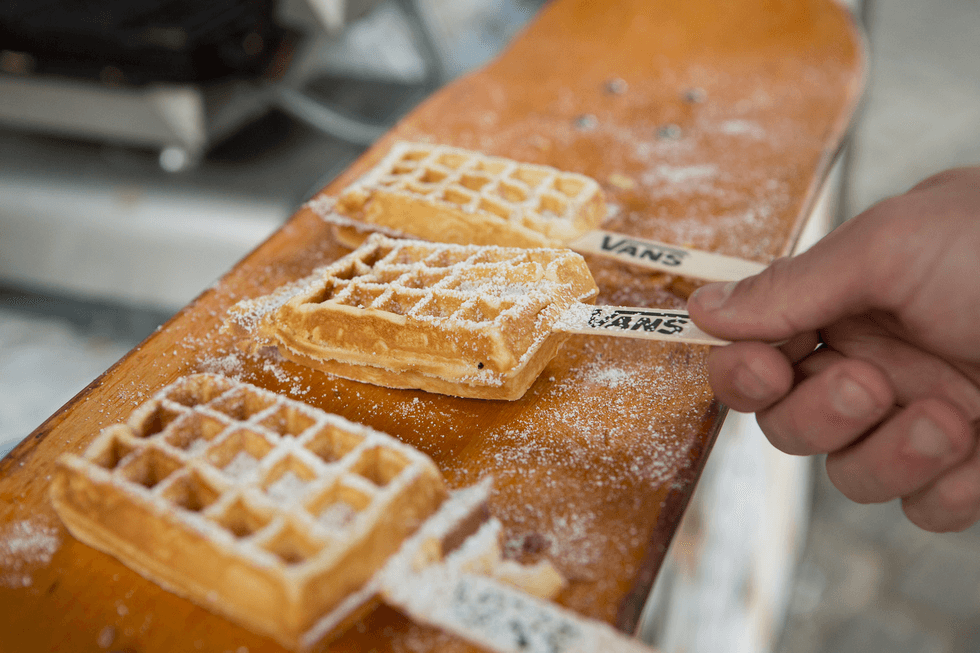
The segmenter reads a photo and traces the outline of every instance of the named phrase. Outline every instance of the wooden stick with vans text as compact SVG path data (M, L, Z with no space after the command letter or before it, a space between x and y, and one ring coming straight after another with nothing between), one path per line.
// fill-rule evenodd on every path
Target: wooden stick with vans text
M757 262L625 235L603 230L594 230L569 243L569 247L577 252L611 258L668 273L706 281L727 281L738 280L761 272L766 266Z
M739 280L761 272L767 265L748 260L602 230L592 230L567 244L569 248L580 253L599 256L675 275L706 281L726 281ZM307 204L319 217L335 227L335 234L342 243L351 248L357 248L371 232L376 232L397 238L417 238L418 236L400 230L364 222L339 214L333 210L334 198L320 198Z
M730 343L705 333L694 324L686 311L677 309L601 306L580 303L574 305L561 316L552 330L576 334L603 335L704 345L725 345Z

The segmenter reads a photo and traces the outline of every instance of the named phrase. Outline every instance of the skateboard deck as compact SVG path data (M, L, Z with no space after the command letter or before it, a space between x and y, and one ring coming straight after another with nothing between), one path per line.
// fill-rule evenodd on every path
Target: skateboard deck
M484 401L381 388L338 379L275 358L242 354L220 330L228 308L242 298L259 296L347 253L326 223L308 205L221 279L38 428L0 463L0 651L280 651L279 646L156 586L109 557L72 539L54 514L47 494L54 462L63 452L80 452L104 426L123 421L134 408L178 376L200 371L221 372L388 433L432 456L452 489L465 487L493 474L490 512L504 524L504 552L522 561L547 556L570 582L555 601L575 612L631 633L725 414L706 383L706 347L574 335L519 402ZM608 197L607 231L707 250L764 264L791 251L849 125L863 85L865 60L862 40L848 12L832 0L626 1L614 3L554 0L493 63L445 87L419 106L314 200L333 197L381 159L396 140L443 143L589 175L600 183ZM381 606L328 647L333 651L472 650L460 640ZM603 304L682 308L692 282L615 261L588 258Z

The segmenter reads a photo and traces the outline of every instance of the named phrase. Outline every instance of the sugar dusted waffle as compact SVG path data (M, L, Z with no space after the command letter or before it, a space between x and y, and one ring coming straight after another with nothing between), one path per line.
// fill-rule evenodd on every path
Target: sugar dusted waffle
M384 159L335 199L325 196L314 198L307 206L324 220L334 223L338 240L355 249L372 230L398 237L416 237L436 242L529 247L568 247L582 253L596 255L676 275L710 281L740 279L760 272L765 266L761 263L597 229L606 215L605 196L597 182L587 176L443 145L401 142L394 145Z
M432 625L496 653L524 652L651 651L612 628L551 603L568 582L546 558L527 566L501 557L502 523L487 512L491 478L449 495L435 466L426 456L393 438L247 384L209 373L180 378L134 412L128 422L105 429L81 456L65 455L59 462L50 494L56 511L76 538L112 555L145 577L292 649L305 650L339 634L383 600L420 623Z
M340 195L336 207L338 212L355 220L393 229L432 241L465 244L535 247L560 246L594 228L606 215L604 194L598 184L589 177L541 165L528 164L443 145L399 142L380 163Z
M76 538L113 556L154 582L292 648L303 648L350 623L375 600L375 589L364 586L418 526L436 510L447 494L439 471L428 457L389 436L266 391L216 375L200 374L179 379L133 413L127 423L105 429L81 456L67 455L60 460L51 491L54 508Z
M247 334L275 343L284 357L343 377L390 387L415 388L452 395L496 399L516 399L524 393L569 334L553 331L554 322L572 305L593 300L598 290L582 257L568 250L465 246L392 239L375 234L357 251L268 297L242 302L233 309L230 324Z
M547 561L527 567L505 560L521 571L516 579L503 572L501 563L485 561L493 558L501 525L496 519L474 519L486 498L489 484L485 481L455 493L444 503L439 512L410 537L373 580L384 602L395 607L416 621L449 632L487 651L498 653L591 653L598 651L613 653L657 653L653 649L599 621L584 617L545 599L553 598L556 586L547 579L556 573Z
M694 327L684 310L590 306L598 291L582 256L568 250L466 246L393 239L375 233L361 247L340 260L266 297L241 302L233 308L227 325L255 349L272 342L287 359L346 378L394 388L416 388L449 395L489 399L520 399L571 333L613 335L704 344L722 344Z

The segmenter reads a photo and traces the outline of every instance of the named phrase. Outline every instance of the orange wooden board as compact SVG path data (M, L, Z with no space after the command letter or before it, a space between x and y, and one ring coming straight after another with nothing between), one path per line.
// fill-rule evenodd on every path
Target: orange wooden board
M507 551L528 558L547 554L572 583L558 600L574 610L631 632L724 415L705 381L705 348L611 338L573 337L522 400L514 402L479 401L380 388L332 378L284 361L240 354L218 330L229 306L242 298L259 296L343 254L329 227L309 210L302 210L222 279L42 425L0 463L0 651L278 651L277 645L158 588L112 559L77 542L62 528L47 499L48 480L58 454L81 450L102 427L125 419L134 407L181 374L220 371L393 434L434 457L452 487L463 487L490 473L496 478L490 511L505 523ZM863 83L863 45L847 13L830 0L686 0L598 2L555 0L494 64L437 92L323 192L334 195L381 158L394 139L417 139L456 145L583 173L598 179L608 194L612 214L604 228L766 262L791 250L850 119ZM460 642L381 608L332 645L331 651L466 650ZM613 262L589 260L605 304L682 307L687 283Z

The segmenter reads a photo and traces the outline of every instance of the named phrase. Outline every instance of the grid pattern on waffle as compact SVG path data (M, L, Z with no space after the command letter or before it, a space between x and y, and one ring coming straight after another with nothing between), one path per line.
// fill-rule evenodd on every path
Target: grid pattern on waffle
M419 241L396 240L375 234L360 248L323 272L303 300L307 304L331 304L378 311L410 317L420 322L436 325L448 320L461 327L473 329L498 327L508 318L531 317L546 305L561 302L566 305L581 299L572 284L559 282L555 270L576 255L565 250L507 248L435 244Z
M487 156L473 151L445 146L403 142L395 145L387 157L355 185L350 194L354 197L375 189L406 193L431 201L450 203L469 213L482 211L519 224L533 231L549 234L556 231L556 223L574 224L581 208L601 195L601 190L594 180L584 175L562 171L548 166L521 163L505 158ZM349 198L342 195L338 207L343 211Z
M105 430L87 450L83 458L136 495L162 504L188 528L216 538L242 557L257 564L281 566L287 574L301 575L330 561L348 549L350 533L373 529L397 495L410 487L406 482L436 468L426 456L390 437L269 392L216 375L192 375L172 384L135 412L127 424Z

